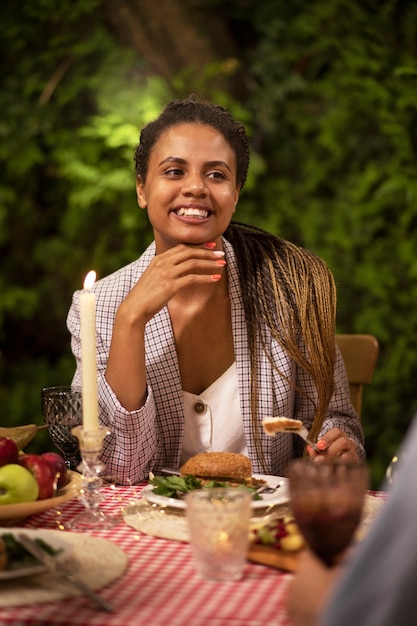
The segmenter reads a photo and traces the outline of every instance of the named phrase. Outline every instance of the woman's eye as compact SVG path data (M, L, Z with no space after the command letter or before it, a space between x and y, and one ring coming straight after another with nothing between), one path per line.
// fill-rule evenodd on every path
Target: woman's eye
M181 176L183 173L182 169L178 168L172 168L170 169L165 171L165 175L169 176L173 176L173 177L177 176Z
M217 179L224 179L226 178L222 171L214 171L212 172L210 172L206 175L209 177Z

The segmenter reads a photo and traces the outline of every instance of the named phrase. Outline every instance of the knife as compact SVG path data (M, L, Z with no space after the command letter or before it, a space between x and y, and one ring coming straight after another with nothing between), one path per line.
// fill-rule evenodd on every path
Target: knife
M164 467L162 468L161 469L161 473L170 475L175 476L181 476L181 472L178 470L172 468Z
M64 566L57 561L55 557L46 552L39 544L27 535L20 533L18 537L19 542L26 548L28 552L48 568L48 570L53 571L64 578L68 582L86 595L103 609L110 612L114 610L113 606L111 605L92 590L74 575L66 570Z

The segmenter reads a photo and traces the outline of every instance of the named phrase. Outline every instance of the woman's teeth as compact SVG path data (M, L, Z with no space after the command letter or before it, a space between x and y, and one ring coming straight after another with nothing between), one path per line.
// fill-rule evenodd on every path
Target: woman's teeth
M181 208L176 212L178 216L195 217L204 218L208 217L208 211L206 210L195 208Z

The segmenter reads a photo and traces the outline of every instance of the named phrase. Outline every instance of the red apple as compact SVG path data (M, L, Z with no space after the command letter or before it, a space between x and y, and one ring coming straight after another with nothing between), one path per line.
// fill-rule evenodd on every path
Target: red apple
M37 481L39 488L38 500L40 500L53 497L56 489L57 479L56 473L49 462L41 457L41 455L33 454L24 454L19 457L19 464L31 472Z
M0 467L9 464L18 464L19 451L16 442L12 439L7 437L1 436L0 439Z
M41 454L41 457L47 460L52 466L55 472L58 477L57 482L57 486L58 488L66 484L68 478L68 474L67 467L65 463L64 458L59 454L52 451Z

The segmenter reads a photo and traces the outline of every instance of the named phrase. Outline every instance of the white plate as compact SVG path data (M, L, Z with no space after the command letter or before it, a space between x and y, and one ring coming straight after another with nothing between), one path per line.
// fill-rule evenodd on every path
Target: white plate
M286 504L289 500L288 481L283 477L254 474L254 478L265 480L269 487L275 488L280 485L278 489L273 493L260 494L262 500L253 500L252 505L252 509L260 509L275 505ZM164 506L168 506L180 509L184 509L186 505L185 501L180 499L171 498L153 493L154 485L148 484L141 492L144 499L151 503Z
M72 549L71 545L60 538L56 537L47 530L39 530L14 527L8 528L0 528L0 536L8 534L12 534L18 542L18 534L24 534L34 539L40 538L54 549L60 551L59 556L55 557L61 560L67 558ZM0 570L0 581L23 577L41 573L47 571L47 567L43 564L25 563L18 563L13 563L13 569Z

